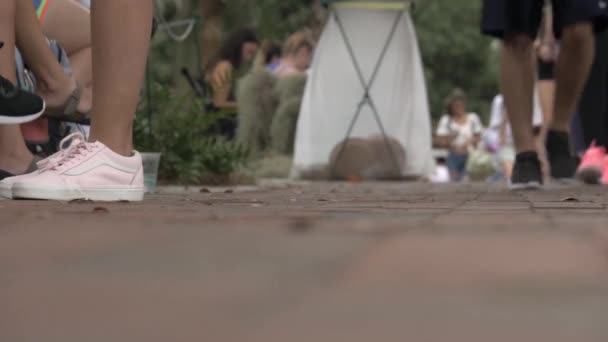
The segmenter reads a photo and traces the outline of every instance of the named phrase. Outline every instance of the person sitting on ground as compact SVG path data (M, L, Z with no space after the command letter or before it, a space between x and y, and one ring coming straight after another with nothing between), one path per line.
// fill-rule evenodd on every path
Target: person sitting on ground
M141 201L144 195L142 156L133 150L132 127L139 94L143 81L151 31L153 6L151 1L104 0L92 2L92 36L95 43L93 51L93 75L95 104L92 115L91 135L88 141L78 134L71 136L69 146L47 159L41 165L42 169L34 173L0 180L0 197L69 201L76 199L85 199L107 201ZM0 51L0 74L9 75L14 71L14 34L17 0L1 0L0 5L0 37L5 40L7 49ZM0 124L0 147L19 143L19 136L7 136ZM104 165L111 165L114 167L99 167ZM10 57L6 50L11 50Z
M204 73L205 80L211 87L213 106L217 109L236 109L237 105L235 97L236 83L238 76L244 74L250 67L256 55L259 44L259 41L255 32L249 29L243 29L233 33L227 40L217 54L206 67Z
M449 149L447 160L447 164L451 177L452 181L461 181L465 175L469 152L473 148L480 142L483 126L479 117L476 113L468 113L466 110L466 97L464 92L459 89L455 89L447 99L446 104L447 113L440 119L436 133L440 146Z
M49 44L53 49L53 53L65 69L70 82L66 88L71 91L69 97L59 94L54 94L45 89L44 83L36 90L46 98L50 108L45 114L49 117L64 121L81 121L88 118L92 105L92 67L90 29L90 10L75 0L55 0L51 1L33 0L34 8L30 7L29 4L21 4L18 10L23 20L16 25L34 25L32 13L34 9L43 33L50 39ZM35 150L34 146L46 146L49 139L49 126L47 118L41 118L33 122L22 125L22 131L25 139L31 144L30 149ZM51 137L49 147L53 145ZM28 69L32 68L27 64Z
M314 45L312 38L308 32L303 31L295 33L288 38L284 46L283 53L284 53L279 65L273 72L279 77L283 77L295 74L303 74L310 67L312 60Z
M46 8L43 15L39 16L40 24L45 35L49 38L56 41L64 48L71 66L72 74L74 79L82 90L82 94L80 100L83 104L81 113L88 114L92 105L92 73L91 26L90 9L74 0L54 0L50 1L44 1ZM34 0L35 3L42 0Z
M280 64L282 55L282 50L280 45L273 43L269 43L262 47L265 69L271 72L277 69Z
M16 85L15 72L15 46L18 46L24 59L30 70L36 76L36 92L45 100L45 112L65 113L67 108L71 107L76 111L90 111L91 104L85 104L74 96L76 81L65 73L63 68L50 48L38 22L33 2L29 1L19 1L8 3L3 1L6 11L2 20L3 25L0 29L1 36L5 43L2 52L6 69L2 74L8 78L9 82L3 88L7 88L9 84ZM0 169L4 170L4 176L21 174L31 169L35 159L25 144L23 135L19 126L13 125L0 127ZM14 125L22 122L11 121Z

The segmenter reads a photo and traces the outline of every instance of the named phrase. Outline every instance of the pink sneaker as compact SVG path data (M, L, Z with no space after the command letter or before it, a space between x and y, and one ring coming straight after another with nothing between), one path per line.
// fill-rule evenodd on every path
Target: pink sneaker
M594 142L587 150L583 156L581 163L578 168L576 175L576 177L582 181L587 184L600 184L602 177L605 162L606 152L605 147L597 147Z
M27 177L37 173L39 171L34 171L34 172L26 174L6 178L1 181L0 182L0 197L7 199L13 199L13 193L12 188L15 183L25 179Z
M84 139L81 133L74 133L64 138L60 144L61 150L53 155L36 163L38 170L30 173L7 178L0 181L0 197L8 199L13 199L13 185L18 182L25 180L25 178L36 174L51 162L61 159L65 154L69 153L71 149ZM70 144L66 146L67 142Z
M144 193L143 168L141 156L136 151L132 157L126 157L116 154L100 142L90 143L85 141L81 134L72 137L73 141L70 147L46 160L46 164L35 174L14 183L12 189L14 198L69 201L79 199L84 199L96 201L143 201Z

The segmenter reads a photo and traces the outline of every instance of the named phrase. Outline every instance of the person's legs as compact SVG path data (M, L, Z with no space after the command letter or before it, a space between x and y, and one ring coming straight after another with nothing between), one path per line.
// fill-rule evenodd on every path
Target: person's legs
M36 12L32 1L22 1L17 1L16 16L16 35L17 43L30 70L36 75L37 83L37 93L42 96L47 104L48 108L61 108L72 94L76 87L75 81L68 76L65 72L50 48L42 31L36 16ZM77 111L85 113L88 112L91 106L90 99L86 99L82 98L78 105Z
M608 95L608 50L608 31L599 34L596 38L596 42L595 59L587 82L579 103L578 112L578 121L584 137L584 143L582 149L585 150L581 163L577 171L577 178L588 184L595 184L600 183L603 173L608 173L608 169L605 169L606 148L608 148L608 107L608 100L605 95Z
M73 0L50 0L46 9L44 19L41 24L42 29L49 38L59 41L69 54L67 55L72 55L91 46L91 21L89 9L85 7Z
M117 153L127 156L132 154L132 125L139 97L140 89L143 82L147 55L149 46L152 20L152 2L148 0L104 0L92 2L93 65L93 83L94 101L92 118L91 141L100 141Z
M608 30L596 36L596 48L595 59L584 90L580 100L578 110L586 146L590 146L593 141L599 146L608 147L608 132L605 130L608 125L608 117L606 117L608 110L608 98L606 98L608 86Z
M514 34L505 38L501 56L500 79L501 89L504 96L506 107L510 114L509 117L512 129L515 148L518 153L536 151L532 126L534 85L533 42L531 38L526 34Z
M82 135L77 134L70 137L72 141L69 147L53 156L41 171L23 180L13 181L11 186L12 196L18 198L61 200L86 199L105 201L138 201L143 199L144 191L143 169L141 156L132 148L132 125L140 90L143 80L151 30L152 16L152 2L148 0L105 0L94 2L92 10L94 102L93 106L92 127L89 142L84 141Z
M550 130L565 132L569 131L573 114L576 112L579 99L583 89L593 61L594 51L594 36L592 22L582 22L564 28L562 33L560 55L558 59L556 73L556 90L554 107L554 114L549 125Z
M4 125L0 124L0 170L14 174L19 174L25 172L32 160L33 156L27 148L18 125ZM15 62L15 35L14 28L15 22L16 0L2 0L0 3L0 41L4 43L0 50L0 75L4 77L14 84L16 83Z
M61 44L68 54L74 77L84 88L83 99L90 99L93 94L90 94L92 85L91 26L90 10L74 0L52 0L47 3L44 17L41 23L42 29L45 35Z
M486 34L503 40L501 58L500 83L511 125L515 149L517 153L511 177L510 184L513 189L539 187L542 183L541 167L536 149L533 131L534 90L535 74L533 47L533 40L536 36L541 22L544 0L484 0L482 24L482 31Z
M553 0L556 36L561 39L560 55L557 62L556 75L556 94L554 106L554 114L547 133L546 148L550 163L551 176L557 179L574 177L578 161L572 157L572 147L569 133L573 115L577 110L578 102L588 76L593 61L594 49L594 28L602 25L602 18L606 9L602 9L602 2L594 0Z

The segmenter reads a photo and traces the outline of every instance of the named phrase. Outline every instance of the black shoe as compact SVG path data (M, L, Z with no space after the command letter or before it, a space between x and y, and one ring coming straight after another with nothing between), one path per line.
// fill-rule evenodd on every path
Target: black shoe
M0 75L0 124L21 124L35 120L43 114L45 109L45 104L43 99L35 94L21 90L16 87L8 80Z
M510 182L510 187L512 190L533 189L537 189L541 187L543 183L542 177L541 166L538 156L536 152L525 152L517 154Z
M4 180L3 179L15 176L15 175L4 170L0 169L0 181Z
M572 156L569 136L567 132L562 132L550 130L547 135L546 145L547 155L550 166L550 174L553 179L573 179L578 165L576 159Z

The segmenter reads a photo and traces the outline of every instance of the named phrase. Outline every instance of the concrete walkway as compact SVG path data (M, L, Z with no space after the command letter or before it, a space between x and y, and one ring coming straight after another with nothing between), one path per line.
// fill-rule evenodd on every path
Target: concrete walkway
M170 192L150 196L140 204L58 203L0 200L0 341L5 342L225 342L348 342L442 342L562 342L608 342L608 191L600 187L553 187L540 192L508 193L504 188L479 185L386 184L325 184L270 187L231 192Z

